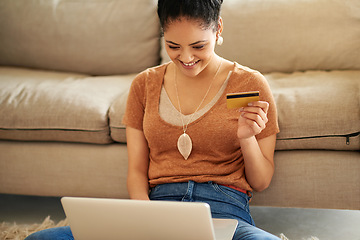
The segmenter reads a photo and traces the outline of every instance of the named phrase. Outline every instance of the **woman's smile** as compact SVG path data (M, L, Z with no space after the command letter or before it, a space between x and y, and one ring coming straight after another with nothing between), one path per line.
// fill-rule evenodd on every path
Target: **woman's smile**
M187 69L191 69L195 67L196 64L200 62L200 60L194 61L187 63L183 62L180 60L179 60L183 66L183 67Z

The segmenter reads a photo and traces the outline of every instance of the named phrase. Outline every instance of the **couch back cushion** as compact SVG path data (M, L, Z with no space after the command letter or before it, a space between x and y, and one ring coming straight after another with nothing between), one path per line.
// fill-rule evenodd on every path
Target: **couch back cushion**
M309 70L334 70L349 69L356 70L360 69L360 1L356 0L311 0L280 0L270 1L248 0L227 0L223 2L221 15L224 22L223 36L224 40L223 46L217 47L216 51L220 56L257 70L263 73L276 72L289 72ZM169 60L163 48L162 53L163 63Z
M230 59L235 60L242 64L258 70L264 73L277 71L286 72L309 70L328 70L351 69L360 69L360 1L356 0L290 0L261 1L247 0L228 0L223 3L222 13L224 24L224 44L218 48L218 53Z
M47 1L39 0L0 0L0 65L17 66L82 73L93 75L102 75L134 73L159 63L159 25L156 13L156 1L144 0L112 0L90 1L66 0Z

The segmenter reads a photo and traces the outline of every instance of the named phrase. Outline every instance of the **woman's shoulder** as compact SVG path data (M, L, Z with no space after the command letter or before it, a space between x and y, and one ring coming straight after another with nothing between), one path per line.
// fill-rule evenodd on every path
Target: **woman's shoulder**
M152 75L159 75L164 74L167 67L170 63L171 62L167 63L166 63L152 67L146 69L141 72L136 76L138 77L142 77Z
M242 75L246 74L247 75L251 75L260 77L264 77L263 76L259 71L246 66L240 64L236 62L234 62L234 66L233 70L234 74L238 75Z
M253 84L257 83L260 84L267 84L267 81L263 75L258 71L246 66L240 65L239 63L235 62L234 63L234 64L231 76L235 81L239 81L244 83L248 83L250 82Z
M137 74L133 81L133 85L134 84L146 85L150 83L162 82L166 69L169 63L164 63L164 64L148 68Z

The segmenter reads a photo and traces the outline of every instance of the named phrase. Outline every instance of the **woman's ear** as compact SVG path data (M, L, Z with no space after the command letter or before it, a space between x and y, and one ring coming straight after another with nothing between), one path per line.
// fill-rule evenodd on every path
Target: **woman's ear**
M223 30L223 21L222 17L219 17L217 28L217 34L220 36Z
M223 43L223 36L222 38L221 34L223 30L223 22L221 17L219 17L217 29L216 36L216 41L217 45L221 46Z

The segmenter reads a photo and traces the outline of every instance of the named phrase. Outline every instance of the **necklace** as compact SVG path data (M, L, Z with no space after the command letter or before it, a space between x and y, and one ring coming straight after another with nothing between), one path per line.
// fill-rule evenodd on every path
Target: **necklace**
M178 139L177 146L178 149L180 153L184 158L186 160L187 160L191 153L192 149L192 141L189 135L186 133L188 126L191 122L195 114L199 109L205 100L209 92L218 73L221 67L222 63L222 59L220 59L220 63L212 80L202 100L199 105L196 109L191 115L190 118L186 124L185 125L183 116L182 112L179 97L177 84L176 75L176 69L174 69L174 75L176 94L179 108L180 114L183 130L183 134L180 135Z

